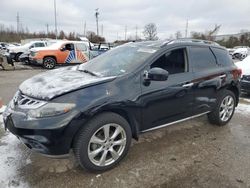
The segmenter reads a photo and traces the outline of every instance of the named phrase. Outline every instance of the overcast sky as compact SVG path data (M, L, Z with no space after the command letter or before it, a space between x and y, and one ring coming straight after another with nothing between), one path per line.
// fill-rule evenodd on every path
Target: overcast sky
M63 30L66 32L74 31L83 35L84 29L84 22L86 21L87 30L91 30L96 32L95 16L94 15L96 8L99 8L100 15L99 19L100 35L103 27L103 35L109 41L125 38L125 27L127 24L127 36L135 36L137 25L138 29L138 36L143 37L142 31L145 24L152 22L157 25L158 37L162 39L168 38L177 31L181 31L183 36L185 35L186 20L189 19L189 31L198 31L202 32L213 28L215 24L222 24L219 34L228 34L237 33L242 29L250 30L250 4L249 0L190 0L186 1L182 0L97 0L56 0L57 4L57 10L58 30ZM46 31L46 24L49 24L49 30L54 30L54 0L0 0L0 24L11 25L16 29L16 18L17 12L19 12L20 22L24 28L28 27L30 31Z

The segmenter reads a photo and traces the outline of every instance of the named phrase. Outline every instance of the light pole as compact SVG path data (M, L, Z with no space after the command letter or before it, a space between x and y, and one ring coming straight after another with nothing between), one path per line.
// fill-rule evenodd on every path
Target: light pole
M56 0L54 0L54 10L55 24L55 29L56 41L57 39L57 33L58 35L57 26L57 15L56 4Z
M99 11L98 13L99 8L95 9L96 12L95 13L96 20L97 30L97 34L99 37L99 28L98 21Z

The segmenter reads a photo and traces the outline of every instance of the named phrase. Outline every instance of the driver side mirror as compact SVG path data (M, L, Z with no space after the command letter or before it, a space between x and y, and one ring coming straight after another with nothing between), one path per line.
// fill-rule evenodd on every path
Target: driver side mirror
M61 51L65 51L67 49L65 47L61 47L60 50Z
M151 81L149 80L156 81L165 81L167 80L169 75L168 71L165 70L161 68L155 67L153 69L152 67L149 71L145 71L144 73L144 77L146 81Z

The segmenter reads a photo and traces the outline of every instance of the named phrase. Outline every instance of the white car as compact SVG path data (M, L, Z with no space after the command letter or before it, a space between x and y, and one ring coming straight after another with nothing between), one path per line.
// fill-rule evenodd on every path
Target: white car
M237 59L242 60L247 57L250 50L250 48L246 46L238 46L240 47L235 47L235 49L232 54L233 59Z
M48 41L32 41L26 44L21 46L16 46L10 47L9 46L8 51L10 55L10 58L16 60L14 61L19 61L19 59L20 55L32 48L39 47L44 47L48 45Z
M242 76L240 81L241 85L241 91L245 92L249 94L250 94L250 56L247 57L242 61L236 63L236 64L242 71Z
M235 63L242 71L242 76L245 75L250 75L250 56L246 57L243 61L241 61Z

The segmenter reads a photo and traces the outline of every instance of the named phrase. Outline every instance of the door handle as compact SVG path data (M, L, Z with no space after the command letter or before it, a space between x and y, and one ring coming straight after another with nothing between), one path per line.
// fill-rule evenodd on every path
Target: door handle
M185 88L191 87L195 84L193 83L188 83L181 86Z

